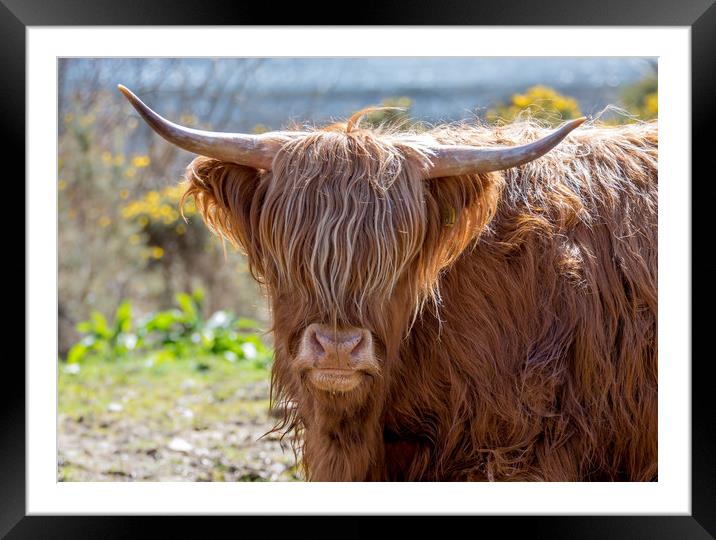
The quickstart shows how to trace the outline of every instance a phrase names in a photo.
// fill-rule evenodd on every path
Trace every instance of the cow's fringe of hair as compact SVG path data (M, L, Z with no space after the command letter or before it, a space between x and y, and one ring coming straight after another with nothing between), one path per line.
M430 156L425 144L513 145L541 137L546 132L532 120L499 127L449 125L411 134L356 128L348 134L335 127L289 143L277 156L271 173L197 157L188 170L188 196L194 196L199 211L212 229L247 251L254 276L266 285L273 307L276 354L272 376L272 399L287 409L278 429L295 432L309 479L650 480L656 476L657 128L654 122L619 127L583 126L547 155L524 166L499 173L423 181L420 174ZM314 321L371 328L382 346L384 376L349 411L317 403L289 368L301 330Z

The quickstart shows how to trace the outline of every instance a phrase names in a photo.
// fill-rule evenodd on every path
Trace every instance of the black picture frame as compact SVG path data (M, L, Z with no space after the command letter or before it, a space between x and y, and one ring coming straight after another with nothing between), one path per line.
M687 26L691 28L692 118L692 177L699 177L699 198L691 200L703 203L709 199L701 193L702 186L714 180L709 151L699 151L700 145L713 141L713 115L716 90L716 9L713 0L609 0L597 2L506 0L488 3L449 0L401 2L384 0L379 3L363 2L340 20L343 24L398 25L504 25L595 26ZM24 178L25 135L26 87L25 68L26 30L27 26L142 25L219 25L290 24L294 25L335 24L339 19L318 22L316 13L333 14L337 11L312 3L309 10L306 3L283 4L279 10L274 4L229 1L145 0L93 0L0 0L0 114L6 139L4 146L5 155L19 156L13 161L13 178ZM557 516L456 518L481 520L461 525L490 534L483 528L499 530L501 536L565 538L653 538L684 539L713 538L716 533L716 428L711 371L712 355L692 356L692 512L690 516ZM0 433L0 535L9 538L92 538L133 537L151 532L150 524L160 518L139 517L26 516L25 421L25 369L15 355L5 355L4 385L0 395L2 426ZM326 518L309 528L313 536L364 536L381 526L374 517ZM164 518L161 525L165 536L202 537L215 532L214 524L208 530L204 518ZM237 527L236 519L242 520L241 528L255 525L276 534L284 526L293 531L315 518L302 517L300 525L281 518L220 518L228 527ZM692 246L703 245L710 231L702 213L691 212L702 219L701 226L692 219ZM4 178L6 198L16 188L18 195L8 198L15 207L26 200L18 181L8 188L9 178ZM6 253L25 253L24 239L3 237ZM403 535L429 530L423 518L400 525ZM692 319L694 329L709 323L708 317ZM442 519L430 524L447 533ZM691 308L702 302L705 308L706 295L698 296ZM689 360L669 358L661 362ZM342 519L341 523L331 524L332 519Z

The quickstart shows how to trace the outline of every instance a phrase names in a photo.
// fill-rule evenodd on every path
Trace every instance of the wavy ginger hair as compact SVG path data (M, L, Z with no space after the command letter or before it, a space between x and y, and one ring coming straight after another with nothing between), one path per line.
M272 171L262 171L199 156L187 169L187 190L210 228L246 251L253 275L265 285L273 308L276 352L272 375L273 398L287 407L279 429L296 432L307 478L319 480L648 480L656 478L657 314L657 125L649 123L612 128L593 126L580 128L547 155L521 167L498 172L424 181L421 175L430 156L421 141L482 146L519 144L544 136L544 131L530 121L497 128L464 125L439 127L418 135L356 128L350 124L321 129L286 144L276 156ZM374 334L382 372L353 397L349 405L319 400L293 376L290 368L302 330L312 322L367 328Z

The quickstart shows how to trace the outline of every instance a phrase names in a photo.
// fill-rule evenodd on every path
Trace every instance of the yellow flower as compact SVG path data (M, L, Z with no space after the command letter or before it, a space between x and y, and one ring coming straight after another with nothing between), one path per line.
M183 194L184 190L184 186L182 184L178 184L173 186L169 186L163 189L162 194L166 197L170 199L174 202L178 202Z
M183 184L169 186L159 190L153 190L145 193L141 199L132 201L121 209L122 217L127 220L136 219L141 226L145 226L151 223L156 223L170 226L175 224L181 216L177 206L185 188ZM186 215L192 215L196 213L196 207L193 201L186 205ZM126 199L129 195L128 190L122 190L119 196Z
M158 246L153 246L150 251L151 257L155 259L160 259L163 257L164 253L164 249Z
M542 85L537 85L527 89L524 93L517 93L512 95L509 104L498 104L495 109L491 109L487 113L488 120L493 122L503 119L508 121L513 119L525 111L529 111L529 116L550 122L561 121L561 119L574 118L581 115L577 101L569 96L564 96L552 88Z
M140 243L141 239L141 238L138 234L134 234L129 237L129 241L131 245L136 245Z
M513 103L518 107L524 108L528 106L529 105L529 101L527 97L523 95L517 94L513 96Z
M186 230L186 227L182 222L175 227L175 230L178 235L182 235L185 234Z
M66 181L62 179L60 179L58 183L58 190L60 191L64 191L62 190L66 189L67 185Z
M658 93L654 93L648 94L645 98L645 110L647 114L655 116L658 112Z
M122 189L119 194L121 199L127 199L129 195L129 191L126 189Z
M136 170L134 167L130 167L125 170L124 175L128 178L134 178L136 175Z
M149 156L145 155L143 156L134 156L132 160L132 165L137 168L142 168L147 166L151 163Z
M193 199L186 202L183 208L183 212L185 216L191 216L196 214L196 206L194 201Z
M103 162L108 165L112 163L112 156L111 152L107 151L103 151L105 152L102 152L101 157Z
M102 216L98 221L100 227L104 228L108 227L111 223L111 219L107 216Z

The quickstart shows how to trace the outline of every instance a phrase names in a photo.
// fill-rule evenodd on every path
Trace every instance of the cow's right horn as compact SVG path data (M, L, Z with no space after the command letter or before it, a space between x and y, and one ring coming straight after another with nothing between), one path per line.
M257 135L234 133L223 133L200 130L184 127L166 120L143 103L136 95L123 85L117 85L119 89L152 129L169 142L183 149L193 153L225 161L262 169L270 170L274 157L283 144L289 141L295 134L287 132L274 132Z
M541 157L560 143L569 133L587 120L583 117L568 122L558 129L546 136L536 141L523 145L508 147L477 147L461 145L434 145L430 149L434 157L425 177L429 179L502 170L519 166Z

